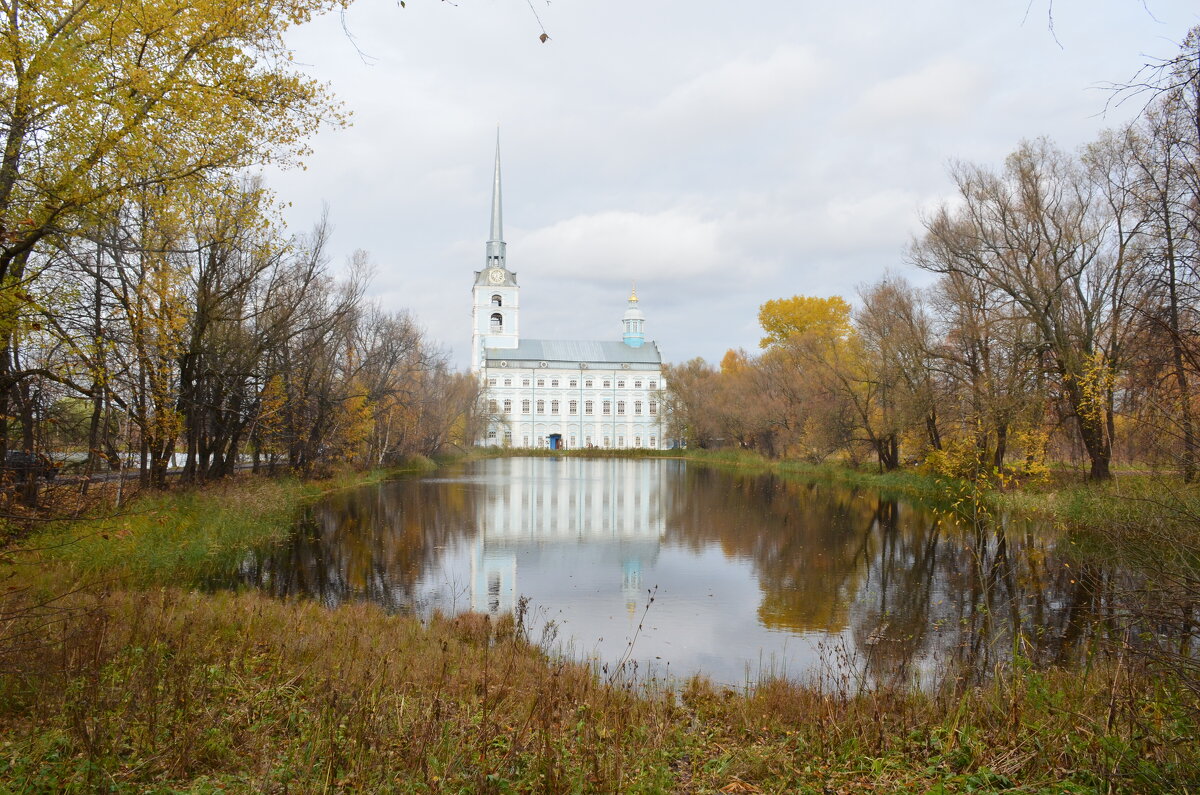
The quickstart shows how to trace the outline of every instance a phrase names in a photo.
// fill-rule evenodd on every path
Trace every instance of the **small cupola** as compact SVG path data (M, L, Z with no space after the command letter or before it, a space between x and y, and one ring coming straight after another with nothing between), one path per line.
M638 307L638 299L636 293L636 285L634 285L628 300L628 306L622 318L623 330L623 343L630 347L638 348L645 343L644 327L645 317L643 313Z

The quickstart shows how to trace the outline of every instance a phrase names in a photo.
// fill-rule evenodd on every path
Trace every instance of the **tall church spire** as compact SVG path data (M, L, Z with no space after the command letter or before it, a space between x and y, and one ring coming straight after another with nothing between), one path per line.
M486 246L487 267L495 267L506 268L506 245L503 240L502 221L501 176L499 136L499 128L497 128L496 151L495 155L494 178L490 236Z

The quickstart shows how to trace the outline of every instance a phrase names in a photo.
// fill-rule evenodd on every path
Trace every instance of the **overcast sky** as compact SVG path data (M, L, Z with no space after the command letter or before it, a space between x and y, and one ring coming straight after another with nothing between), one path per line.
M527 0L407 0L358 0L345 15L319 19L289 36L300 64L330 85L354 116L354 125L317 135L305 170L266 173L268 182L290 206L285 216L291 232L305 231L327 205L334 228L333 257L340 266L356 248L368 250L376 267L370 293L388 309L409 310L461 368L468 364L472 274L484 265L496 125L500 124L508 266L519 275L522 336L535 339L617 339L631 280L636 280L647 329L668 362L720 357L729 347L757 347L756 308L766 300L798 294L855 297L856 288L890 270L923 281L904 264L904 249L920 229L921 215L949 196L948 162L956 159L996 165L1024 138L1046 136L1072 150L1137 112L1136 102L1106 110L1106 84L1128 80L1150 57L1170 57L1200 14L1193 1L1172 0L1054 0L1052 31L1047 0L858 2L647 0L532 0L550 40L546 44Z

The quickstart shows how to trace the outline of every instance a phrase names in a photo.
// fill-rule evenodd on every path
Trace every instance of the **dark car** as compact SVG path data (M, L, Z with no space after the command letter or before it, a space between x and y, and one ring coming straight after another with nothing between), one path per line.
M31 473L35 475L40 475L47 480L52 480L57 472L54 464L47 456L24 451L10 450L5 455L3 469L19 477Z

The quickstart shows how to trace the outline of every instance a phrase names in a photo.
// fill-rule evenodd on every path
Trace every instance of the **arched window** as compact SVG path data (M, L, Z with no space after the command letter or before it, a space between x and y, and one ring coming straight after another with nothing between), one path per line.
M503 320L501 313L494 313L491 316L490 321L491 331L494 333L502 332Z
M496 307L502 307L502 298L499 294L495 294L491 296L491 304Z

